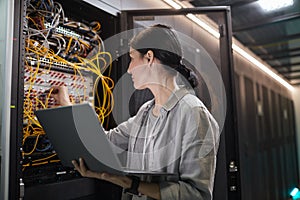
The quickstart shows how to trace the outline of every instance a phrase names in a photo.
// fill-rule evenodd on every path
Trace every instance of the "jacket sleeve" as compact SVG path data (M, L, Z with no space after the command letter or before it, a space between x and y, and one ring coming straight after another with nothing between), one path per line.
M106 134L108 139L115 145L119 147L124 150L126 150L128 147L128 143L131 131L132 131L133 124L135 120L135 117L131 117L133 118L130 118L126 121L122 123L115 128L108 130L110 131L105 131Z
M185 126L185 133L182 134L181 155L179 165L179 181L175 182L161 182L159 183L162 200L208 200L212 199L212 194L216 162L216 154L218 147L219 130L216 122L206 108L200 107L192 109L188 114L183 123Z
M140 107L140 108L136 115L130 118L126 121L117 126L117 127L105 132L109 140L115 145L119 147L124 150L127 150L130 136L131 136L139 129L142 117L145 111L145 109L148 109L149 105L150 103L151 105L151 101L148 101Z

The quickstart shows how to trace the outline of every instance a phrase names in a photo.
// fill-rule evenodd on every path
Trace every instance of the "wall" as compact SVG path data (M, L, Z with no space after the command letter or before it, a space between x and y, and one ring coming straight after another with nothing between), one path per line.
M298 166L296 161L297 157L296 134L293 128L293 114L292 103L293 95L291 91L286 88L256 67L253 64L236 53L234 53L234 63L236 76L238 120L238 133L241 183L241 192L243 200L261 199L269 199L276 200L287 199L291 188L298 184Z

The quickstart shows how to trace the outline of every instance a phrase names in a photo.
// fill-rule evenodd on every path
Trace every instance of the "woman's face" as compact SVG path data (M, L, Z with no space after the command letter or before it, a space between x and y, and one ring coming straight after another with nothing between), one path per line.
M130 53L129 55L131 60L130 61L129 66L127 71L130 75L131 74L135 89L145 89L146 87L146 83L148 82L149 76L146 74L149 74L147 70L148 70L148 60L146 57L146 56L141 55L138 51L130 47Z

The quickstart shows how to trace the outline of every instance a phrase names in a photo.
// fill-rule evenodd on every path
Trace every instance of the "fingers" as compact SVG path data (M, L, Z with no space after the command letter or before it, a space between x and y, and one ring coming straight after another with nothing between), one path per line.
M51 96L56 96L56 95L60 96L58 95L68 94L68 90L67 87L63 86L52 86L50 89L45 91L46 92L50 92L51 90Z
M71 105L70 98L68 92L68 88L65 86L52 86L50 89L45 91L46 92L51 92L51 94L50 96L55 99L57 103L63 106L70 105Z
M78 162L76 160L72 160L72 163L76 170L83 175L86 173L87 169L84 162L82 158L79 158L79 165Z
M72 160L72 163L74 167L77 171L81 171L80 170L79 166L76 160Z
M45 91L45 93L47 93L51 92L52 96L54 94L58 94L60 91L65 90L63 89L67 87L63 86L52 86L51 88Z
M76 171L78 171L83 177L83 173L82 173L80 168L76 160L72 160L72 163Z
M131 185L132 180L129 177L125 176L120 176L107 173L99 173L88 170L83 159L81 158L79 158L79 164L76 160L72 160L72 164L73 164L75 168L83 177L96 178L107 181L125 188L129 188Z
M86 177L95 178L97 177L97 173L95 172L91 172L93 171L88 170L85 164L83 159L81 158L79 158L79 165L78 162L76 160L72 160L72 163L74 167L81 175L81 176Z
M87 169L83 159L81 158L79 158L79 165L81 170L85 172L87 171Z

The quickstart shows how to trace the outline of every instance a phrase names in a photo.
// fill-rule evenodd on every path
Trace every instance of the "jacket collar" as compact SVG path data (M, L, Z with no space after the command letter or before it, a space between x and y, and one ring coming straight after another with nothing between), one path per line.
M186 87L182 87L178 89L172 93L168 100L162 107L167 111L168 111L172 110L175 106L185 95L190 93L187 89Z
M166 103L162 106L162 108L163 110L168 111L172 110L179 101L187 94L191 94L193 92L189 91L186 87L180 87L180 88L174 91L173 92ZM153 100L150 100L148 105L147 106L145 111L148 112L155 103L155 99L151 99Z

